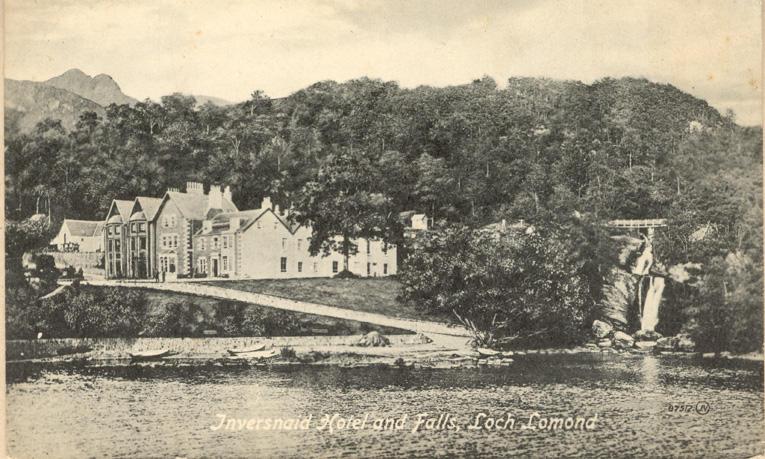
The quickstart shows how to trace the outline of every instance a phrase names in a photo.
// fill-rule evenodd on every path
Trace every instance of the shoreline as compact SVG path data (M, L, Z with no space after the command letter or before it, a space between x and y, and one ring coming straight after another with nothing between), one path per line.
M763 353L732 354L725 352L717 356L711 353L627 349L597 348L582 346L571 348L554 348L507 351L496 357L482 357L474 350L463 345L455 345L454 341L423 343L405 342L399 338L395 344L382 347L364 347L353 345L355 337L316 337L321 338L342 338L343 343L328 344L308 343L288 337L274 338L267 344L267 348L279 351L285 348L291 349L287 358L279 354L269 358L249 358L245 356L232 356L219 349L201 349L197 345L194 350L184 351L156 360L133 362L128 353L143 350L141 345L120 349L96 349L87 352L26 358L6 359L6 365L22 365L27 364L44 366L73 365L83 365L91 367L107 366L179 366L190 367L215 366L219 367L234 366L291 366L312 365L347 367L385 366L415 368L457 368L510 367L515 359L532 359L541 356L560 356L598 358L650 356L692 358L705 361L763 362ZM252 342L256 338L245 338Z

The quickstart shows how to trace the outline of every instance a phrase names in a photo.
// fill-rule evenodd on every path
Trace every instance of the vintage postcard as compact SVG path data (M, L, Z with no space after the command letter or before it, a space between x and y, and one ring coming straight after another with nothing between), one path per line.
M5 0L4 9L5 454L10 458L153 457L679 457L748 458L765 454L763 394L762 2L758 0L137 0Z

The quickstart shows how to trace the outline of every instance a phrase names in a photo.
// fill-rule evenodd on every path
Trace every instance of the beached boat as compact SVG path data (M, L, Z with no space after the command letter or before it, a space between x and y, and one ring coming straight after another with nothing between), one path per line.
M166 349L162 349L158 350L154 350L134 352L129 354L132 360L136 361L151 360L161 359L162 358L171 355L171 351Z
M256 351L251 352L232 355L231 357L241 358L248 359L258 359L269 358L277 356L280 352L275 349L270 349L272 350Z
M243 354L261 351L265 350L266 344L260 344L249 348L237 349L228 349L227 352L231 355L233 356Z
M494 349L484 348L476 348L476 350L482 358L483 357L487 357L500 356L503 354L499 351L493 350Z

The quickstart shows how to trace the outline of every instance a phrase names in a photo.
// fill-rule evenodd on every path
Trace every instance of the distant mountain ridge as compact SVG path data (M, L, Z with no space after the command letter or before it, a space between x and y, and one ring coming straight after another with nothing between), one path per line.
M202 95L190 94L196 101L199 106L204 105L209 102L216 106L221 107L232 105L235 105L236 103L218 97Z
M91 77L78 69L70 69L62 74L47 80L42 83L55 87L66 90L85 98L93 101L104 107L114 103L119 105L124 104L134 105L137 100L124 94L121 90L120 87L109 75L101 74Z
M17 128L22 132L30 132L38 122L48 118L61 120L63 127L69 130L73 129L79 119L81 114L89 111L97 113L101 117L105 116L105 108L93 101L66 90L45 84L41 82L5 79L5 120L8 125L16 124Z

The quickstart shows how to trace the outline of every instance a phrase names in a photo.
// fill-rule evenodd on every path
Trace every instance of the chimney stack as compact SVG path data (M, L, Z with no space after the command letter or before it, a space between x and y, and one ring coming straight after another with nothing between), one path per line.
M232 197L231 189L230 186L227 185L224 190L223 193L223 197L230 202L233 202Z
M221 187L217 185L212 185L209 192L208 197L208 209L223 209L222 200L223 196L221 192Z
M262 199L261 206L261 210L270 209L272 208L272 205L270 197L265 197Z
M212 220L203 220L203 233L209 233L212 229Z
M202 195L204 194L203 185L202 183L196 182L187 182L186 185L186 193L191 194L197 194Z

